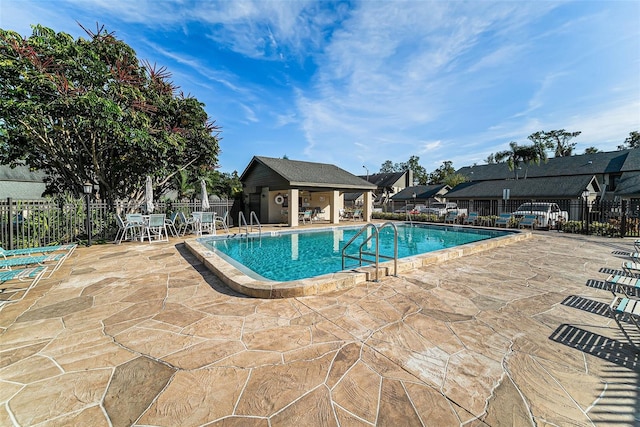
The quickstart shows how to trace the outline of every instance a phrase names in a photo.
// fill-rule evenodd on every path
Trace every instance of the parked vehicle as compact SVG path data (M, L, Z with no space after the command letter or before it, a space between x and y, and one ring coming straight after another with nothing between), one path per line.
M422 204L417 204L410 212L410 214L418 214L425 213L424 211L426 208L426 206Z
M436 215L440 217L443 216L452 211L457 211L458 216L467 215L467 209L462 209L458 208L456 203L452 202L448 202L446 203L433 203L422 212L421 213Z
M395 210L394 209L394 213L401 213L403 214L412 210L413 209L413 205L405 205L407 206L403 206Z
M542 228L554 228L558 222L564 222L569 220L568 212L564 211L561 211L560 207L555 203L536 202L532 203L528 202L521 205L511 214L518 220L522 219L525 215L536 215L537 219L537 227Z

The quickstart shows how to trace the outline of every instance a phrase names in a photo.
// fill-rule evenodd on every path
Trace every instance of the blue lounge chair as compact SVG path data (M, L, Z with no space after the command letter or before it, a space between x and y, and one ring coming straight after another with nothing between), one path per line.
M463 223L463 224L468 225L476 225L477 222L479 218L477 212L471 212L464 218Z
M65 245L45 246L28 248L9 250L0 247L0 254L5 258L12 256L22 256L36 254L44 254L52 252L61 251L67 251L67 255L69 255L74 251L78 244L67 244Z
M497 218L494 225L497 227L504 225L506 229L507 226L508 227L512 217L513 216L509 213L502 213L504 214L500 214L499 218Z
M636 277L640 277L640 263L636 262L627 261L623 261L622 264L622 268L625 274L629 276Z
M638 278L624 275L620 275L612 274L605 280L608 285L610 290L615 293L616 292L625 294L625 296L640 296L640 279Z
M636 299L626 297L616 296L610 305L610 311L615 320L619 323L618 317L628 317L634 324L640 331L640 301Z
M49 271L48 277L50 277L62 264L67 257L69 253L59 254L52 253L43 255L19 257L11 257L4 259L0 259L0 270L11 270L15 267L25 267L33 265L37 265L53 267Z
M0 271L0 294L4 295L11 292L11 296L18 292L24 292L20 298L12 300L8 299L0 299L0 308L3 304L20 301L27 294L30 289L36 285L43 276L47 269L45 265L36 267L21 269Z
M458 212L456 211L449 211L446 215L444 221L445 225L447 223L455 224L457 221L458 216Z
M531 215L526 215L520 220L518 224L518 228L529 227L533 230L533 228L537 225L538 221L537 220L537 216L535 215L529 214Z

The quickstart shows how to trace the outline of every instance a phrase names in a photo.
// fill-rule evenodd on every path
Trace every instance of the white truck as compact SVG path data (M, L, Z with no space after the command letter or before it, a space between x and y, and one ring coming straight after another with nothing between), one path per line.
M467 209L459 209L456 203L452 202L448 202L446 203L431 203L429 207L424 208L420 213L431 214L436 215L440 217L444 216L451 211L458 211L458 216L467 215Z
M526 215L536 215L537 223L537 228L554 228L558 222L564 222L568 221L568 212L564 211L561 211L560 207L555 203L537 202L528 202L520 205L512 214L518 221Z

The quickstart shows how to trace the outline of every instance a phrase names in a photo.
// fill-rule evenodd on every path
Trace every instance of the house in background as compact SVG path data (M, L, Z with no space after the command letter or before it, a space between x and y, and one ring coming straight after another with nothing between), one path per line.
M290 226L298 226L300 211L313 210L320 218L335 224L339 223L339 212L344 206L344 193L360 192L364 194L363 220L370 221L373 203L373 193L378 187L334 165L259 156L254 156L240 177L243 187L244 214L247 218L250 211L255 212L261 223L286 223Z
M44 198L42 195L45 190L45 185L43 181L45 174L39 171L31 171L27 166L20 166L13 168L7 165L0 165L0 199L3 200L10 198L17 200L40 200Z
M554 158L540 164L522 165L514 171L509 170L507 164L503 163L464 167L456 171L470 180L455 187L446 196L448 201L457 202L459 206L468 208L470 212L476 211L483 215L512 210L513 206L508 201L515 203L526 200L553 201L571 213L571 207L577 200L628 201L634 210L640 203L640 149L629 149L625 150Z
M385 207L390 201L392 196L405 188L413 185L413 171L408 170L403 172L383 173L368 175L360 175L359 177L368 181L368 182L377 186L374 196L374 205L378 207ZM344 198L345 206L362 206L364 201L362 192L344 193Z
M412 205L412 207L418 204L424 204L426 207L435 202L443 202L447 196L450 187L443 184L438 184L434 185L419 185L407 187L391 197L394 210L401 206Z

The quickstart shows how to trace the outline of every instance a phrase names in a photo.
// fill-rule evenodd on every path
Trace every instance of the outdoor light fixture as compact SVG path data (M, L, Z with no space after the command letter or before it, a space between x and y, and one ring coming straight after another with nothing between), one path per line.
M87 239L87 246L91 246L92 242L91 237L92 237L91 222L90 200L93 189L93 183L88 181L83 184L83 192L86 197L86 222L85 227L86 225Z
M368 182L369 176L369 172L368 168L364 165L363 164L363 168L365 168L366 172L367 180Z
M83 190L84 194L91 194L93 191L93 183L89 182L85 182L83 185Z

